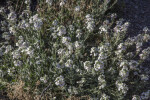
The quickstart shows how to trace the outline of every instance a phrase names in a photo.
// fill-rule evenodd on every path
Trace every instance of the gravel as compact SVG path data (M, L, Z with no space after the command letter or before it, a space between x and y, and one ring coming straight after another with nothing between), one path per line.
M150 0L124 0L125 2L125 7L123 15L123 18L130 22L131 24L128 31L129 36L133 36L138 34L141 33L144 27L148 27L150 30Z
M127 33L129 37L132 37L142 33L142 32L145 26L146 27L150 29L150 0L124 0L125 2L125 8L123 12L123 16L122 16L126 21L130 22L130 26L128 30L128 33ZM143 66L147 71L148 69L150 73L150 60L149 60L145 62ZM146 48L150 46L150 40L145 46L144 44L144 48Z

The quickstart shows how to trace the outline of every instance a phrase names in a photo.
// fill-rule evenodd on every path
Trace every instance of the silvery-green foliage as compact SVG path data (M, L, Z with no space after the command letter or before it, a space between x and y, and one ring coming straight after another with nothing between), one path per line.
M118 0L97 0L75 1L74 6L70 7L68 0L61 0L58 2L54 0L45 0L47 8L44 13L40 9L32 15L30 11L23 11L19 18L13 9L10 7L10 12L6 18L6 21L1 21L1 25L3 28L2 40L0 46L0 78L3 82L0 81L0 84L6 85L4 82L11 84L20 80L25 81L25 87L29 87L34 90L35 89L39 90L39 94L46 88L49 83L51 83L48 92L59 93L63 96L81 96L88 95L92 98L103 100L121 100L128 99L137 100L149 98L149 89L148 85L149 78L148 71L144 71L142 67L148 59L150 55L150 48L148 47L143 49L144 43L149 42L150 38L149 32L147 28L144 29L143 34L130 38L125 39L125 35L130 24L121 19L115 22L116 14L110 14L108 18L103 21L104 16L101 16L109 9L116 4ZM91 38L94 38L92 46L89 43ZM25 2L29 7L30 0L26 0ZM37 81L41 82L37 87L36 83ZM87 10L84 9L85 3L87 7ZM57 10L53 8L57 5L58 6ZM5 12L3 7L0 12ZM88 6L89 2L92 6ZM40 1L41 5L44 2ZM82 2L84 6L81 6ZM101 10L99 7L101 4Z

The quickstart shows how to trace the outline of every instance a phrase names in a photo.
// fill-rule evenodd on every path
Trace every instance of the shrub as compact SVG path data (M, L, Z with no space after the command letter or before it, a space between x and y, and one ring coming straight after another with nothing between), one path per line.
M126 100L130 99L135 100L142 99L144 100L149 98L149 92L150 94L148 79L149 81L149 72L142 67L143 63L148 60L150 52L150 47L146 48L142 48L144 43L148 42L150 39L149 31L146 30L141 34L132 38L126 38L127 29L130 24L121 19L116 22L116 14L111 14L105 15L105 12L113 6L118 0L67 0L69 1L64 0L58 1L47 0L45 1L40 1L38 11L33 13L28 9L23 11L19 17L11 7L7 10L11 12L7 16L5 9L1 8L1 12L6 20L1 21L1 31L3 31L2 37L5 41L1 41L0 56L0 71L1 79L0 83L3 88L9 87L13 89L7 89L10 95L16 96L12 99L26 97L14 94L16 90L14 87L18 87L21 83L20 90L26 96L31 94L39 98L45 95L51 99L61 99L84 97L90 98L94 100L96 99L105 100ZM29 7L29 2L27 2L27 7ZM28 96L27 99L32 97Z

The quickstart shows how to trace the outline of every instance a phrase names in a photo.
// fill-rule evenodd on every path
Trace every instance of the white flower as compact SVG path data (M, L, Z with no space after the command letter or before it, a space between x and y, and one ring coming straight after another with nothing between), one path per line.
M30 4L31 2L31 0L25 0L25 4Z
M6 49L4 53L6 53L6 54L13 49L11 45L7 45L9 46L6 46Z
M127 60L123 60L120 64L120 67L126 66L130 65L129 64Z
M22 51L20 52L24 52L25 50L28 46L27 42L23 42L19 45L19 49L17 49Z
M11 36L8 32L4 32L2 35L2 39L3 38L6 40L10 40Z
M69 37L62 37L62 43L68 45L71 40L71 38Z
M143 30L145 33L149 32L150 31L148 27L144 27Z
M94 57L98 55L97 51L98 53L98 49L96 47L92 47L90 53L90 55L94 55Z
M150 90L146 91L148 92L143 92L141 95L141 99L144 100L148 100L150 97Z
M90 31L88 32L92 32L93 31L95 26L94 21L90 22L88 22L87 27L87 29Z
M140 96L136 95L133 95L132 100L141 100Z
M20 52L16 50L12 52L13 59L19 59L21 56Z
M143 74L141 75L140 76L142 81L148 81L149 79L149 75L145 75Z
M58 86L63 87L65 84L64 77L61 75L55 79L55 84Z
M107 59L107 53L101 52L100 54L99 52L98 60L102 60Z
M81 78L81 80L76 82L79 84L82 84L86 82L85 78Z
M123 67L120 71L119 74L123 80L127 80L129 75L129 72L128 67L124 66Z
M14 35L16 31L15 31L14 27L9 27L9 32Z
M88 71L92 70L91 69L91 62L89 61L85 61L84 64L84 69L86 69Z
M150 35L148 34L144 34L143 39L144 42L148 42L150 39Z
M140 55L139 55L141 60L145 60L149 57L150 53L150 47L149 47L145 49L144 49Z
M136 42L136 47L137 49L142 47L143 45L143 43L142 42L138 42L137 44Z
M18 25L19 27L24 29L29 27L29 25L25 20L21 20L23 21Z
M18 60L15 60L14 62L14 66L21 66L22 64L22 62Z
M37 31L40 27L41 29L41 27L43 24L43 23L41 19L37 19L35 23L34 21L34 27Z
M34 29L37 30L40 28L41 28L42 24L43 26L42 18L41 20L38 16L38 14L36 14L29 19L29 23L33 23L34 25Z
M103 89L106 85L105 75L104 77L104 75L100 75L98 78L99 89Z
M110 48L111 50L110 45L109 43L105 43L105 44L98 47L98 51L99 53L104 52L108 52L109 50Z
M126 55L127 58L131 58L135 56L134 55L133 52L128 52Z
M118 89L118 91L122 92L125 96L128 90L128 88L126 84L124 83L123 83L116 81L116 85Z
M57 33L52 33L53 38L56 39L57 37Z
M44 83L47 83L47 75L44 75L44 76L40 78L40 81Z
M53 2L53 0L46 0L46 4L47 3L51 6Z
M65 4L66 0L62 0L60 3L60 5L62 8Z
M56 20L54 20L52 24L55 26L59 25L58 24L58 21Z
M107 96L107 95L103 93L100 99L101 100L110 100L110 96Z
M104 66L104 65L103 61L99 60L96 60L94 65L94 69L97 71L99 71L99 70L103 72Z
M78 94L77 87L76 89L73 85L73 87L69 86L68 91L70 94Z
M30 45L27 49L26 47L25 53L31 57L33 57L34 53L34 50L31 50L31 46Z
M100 33L99 31L100 34L104 32L105 33L109 32L108 31L106 27L107 26L101 26L99 27Z
M126 50L126 45L125 47L124 43L121 43L119 44L117 49L124 51Z
M57 34L58 36L62 36L62 35L66 34L66 28L63 26L59 26L57 29L58 33Z
M66 67L72 67L73 63L74 62L70 59L68 60L67 61L65 64Z
M79 39L80 39L82 34L81 30L79 29L77 29L76 32L77 35L75 36Z
M112 13L111 15L111 19L115 19L117 16L117 14L116 13Z
M70 31L74 31L74 29L75 29L73 25L69 25L69 27Z
M69 43L66 45L69 51L69 52L73 52L73 43Z
M87 20L90 20L91 19L91 15L89 14L87 14L86 17Z
M137 61L133 60L132 59L129 63L130 69L136 69L138 67L139 63Z
M17 16L15 13L15 11L14 13L13 11L9 13L8 18L9 20L14 21L16 20Z
M95 24L94 20L90 14L87 14L86 17L87 22L85 23L87 23L87 27L86 27L90 33L91 32L94 30Z
M79 12L80 10L80 6L76 6L75 9L76 12Z
M78 49L80 49L82 46L80 42L76 41L75 41L74 45L75 43L75 48Z
M58 55L63 55L64 53L64 49L60 49L57 51Z

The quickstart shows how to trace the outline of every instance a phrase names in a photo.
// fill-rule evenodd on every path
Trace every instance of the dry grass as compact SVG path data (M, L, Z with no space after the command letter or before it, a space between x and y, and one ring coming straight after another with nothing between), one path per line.
M39 100L39 97L41 96L36 95L36 96L29 92L30 90L25 92L24 87L25 85L23 81L19 81L19 82L12 85L8 85L7 88L8 88L7 91L7 96L12 100L17 100L15 99L20 100L36 100L34 99Z
M52 94L51 96L46 93L42 98L41 95L32 94L36 91L33 91L32 93L28 91L31 91L29 88L26 92L24 88L25 85L23 81L18 81L17 83L13 84L11 84L7 85L7 95L9 98L9 100L51 100L51 98L56 97L56 100L59 99L61 99L57 97L61 95L55 94L54 93L52 97ZM63 100L90 100L90 96L82 96L80 97L72 96L70 97L64 97ZM39 81L37 84L38 87L39 83ZM63 97L62 94L61 96Z

